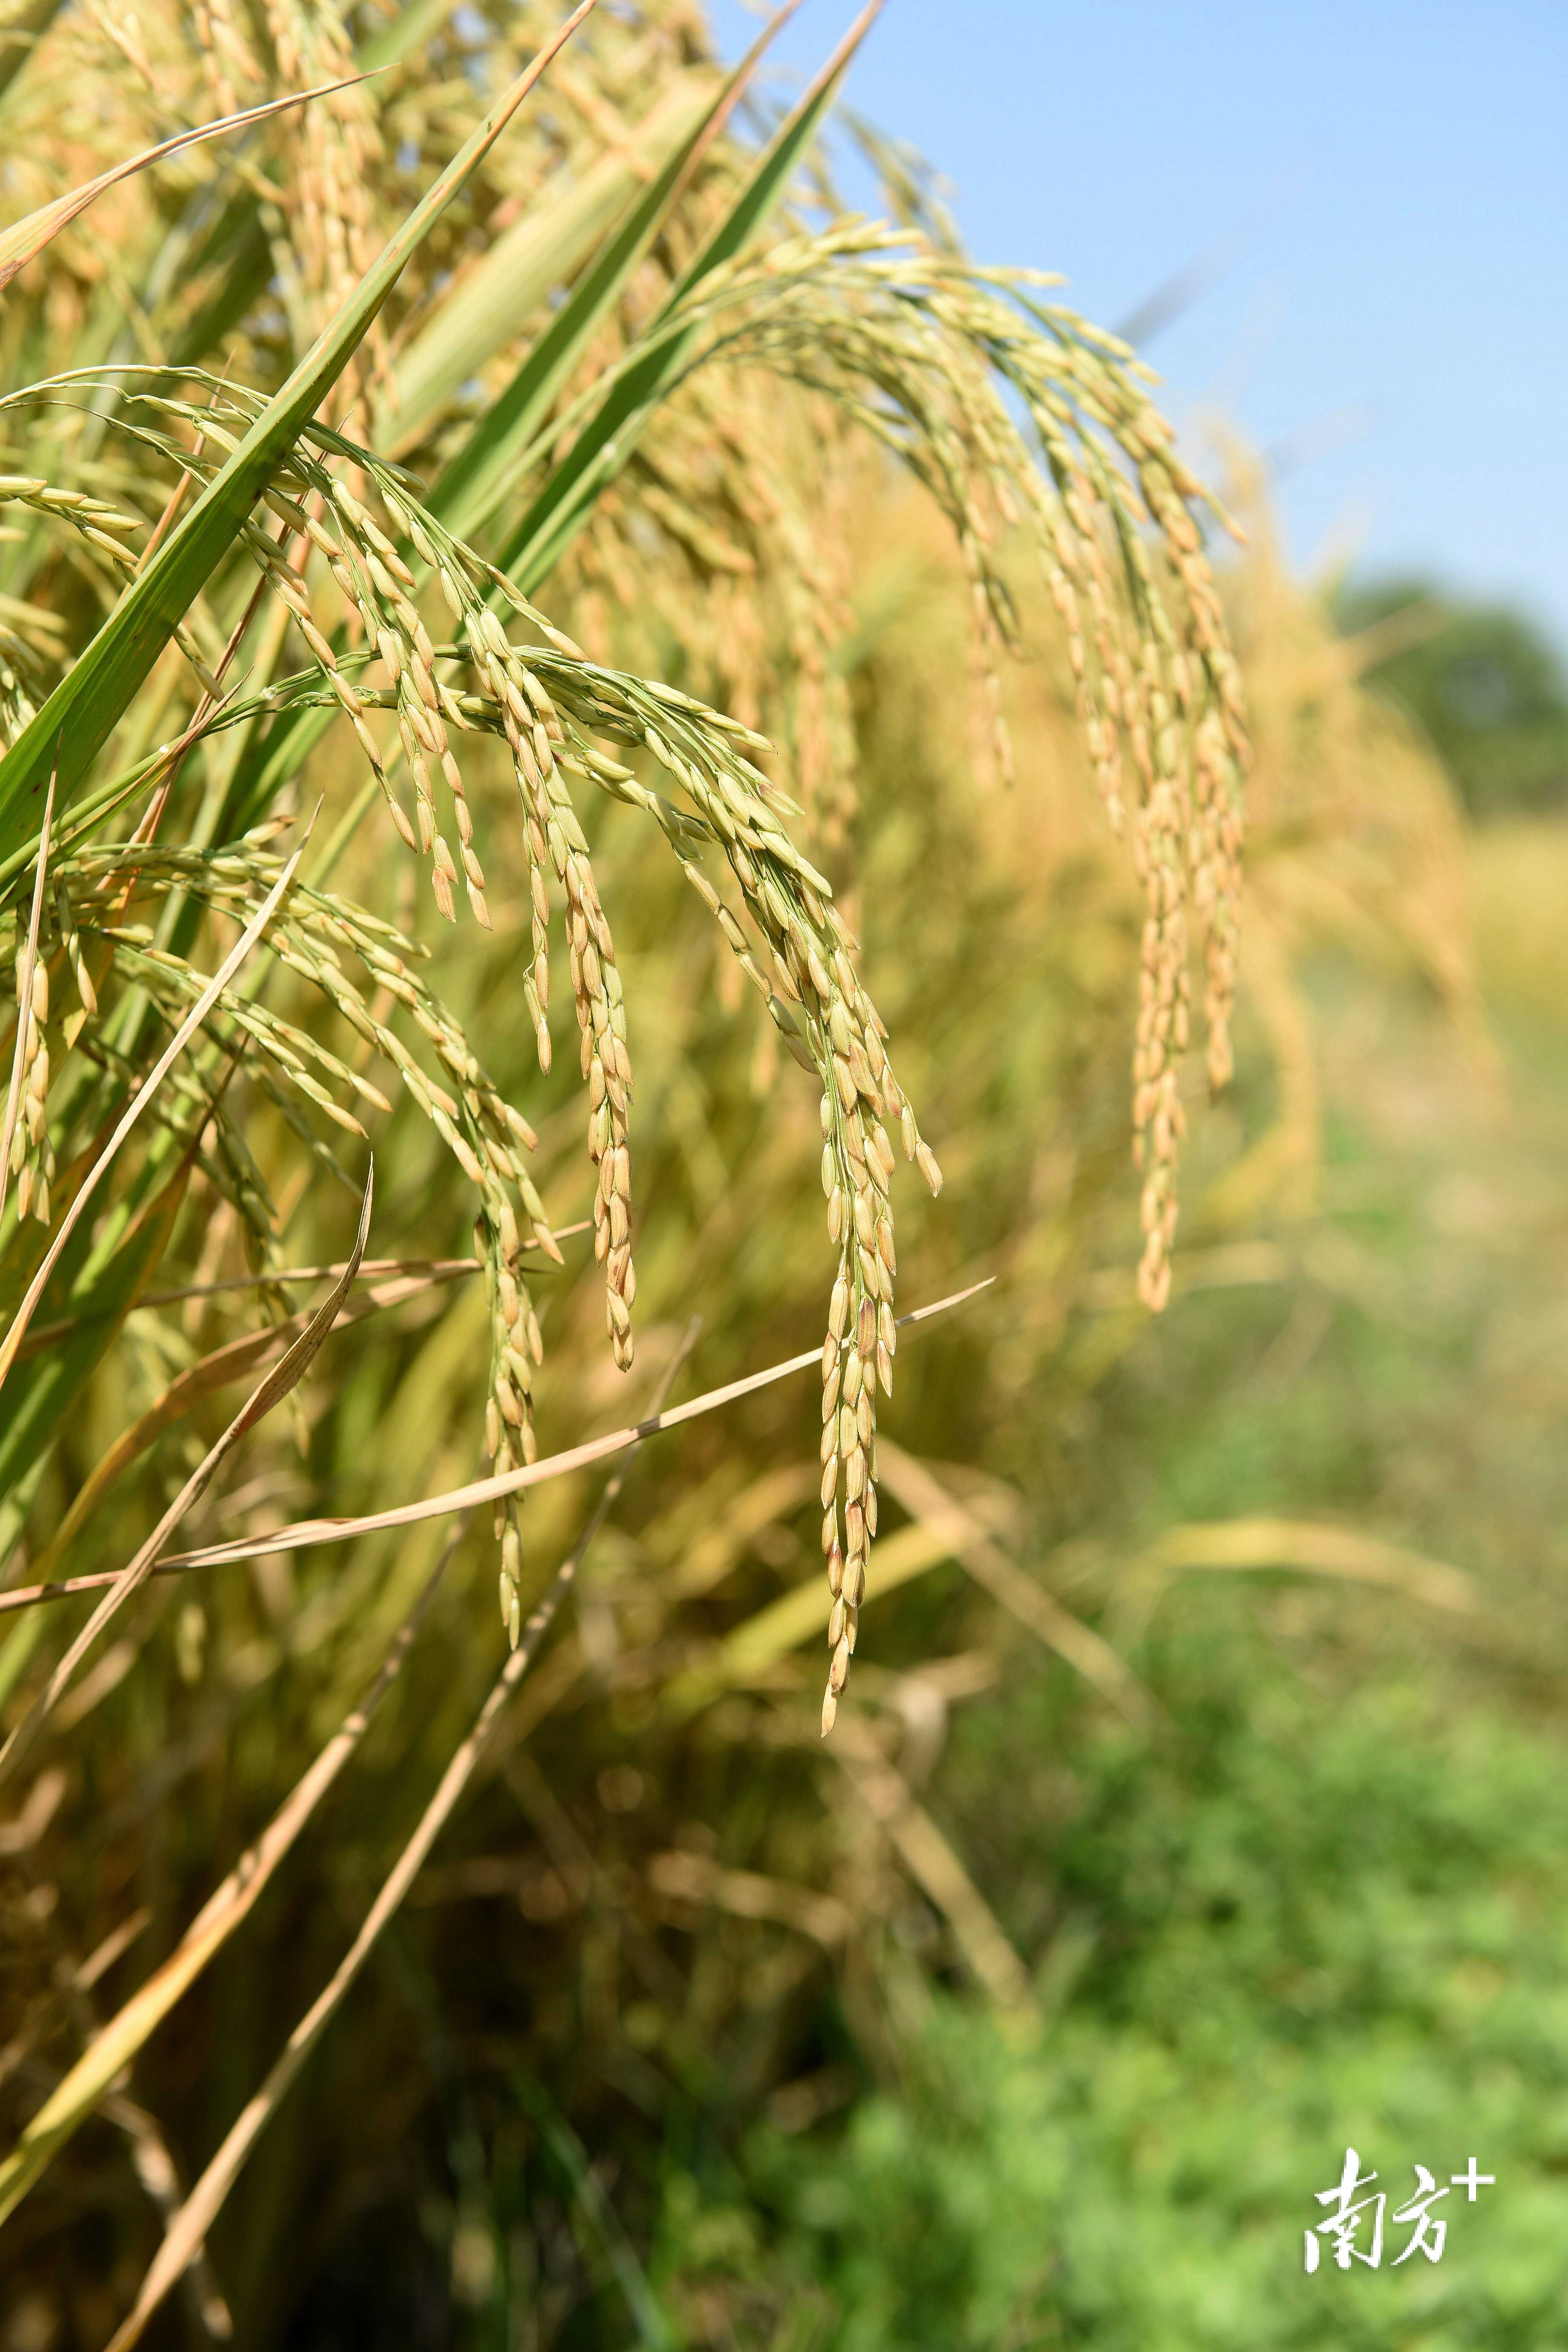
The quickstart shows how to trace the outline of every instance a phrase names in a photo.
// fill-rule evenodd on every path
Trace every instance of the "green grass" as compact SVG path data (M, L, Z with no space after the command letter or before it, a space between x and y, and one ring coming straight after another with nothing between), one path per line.
M1153 1755L1118 1730L1086 1731L1037 1674L967 1724L944 1770L945 1810L1012 1931L1035 1953L1046 2025L1037 2046L1021 2050L952 1990L937 1992L898 2091L868 2088L842 2128L802 2140L755 2130L730 2166L668 2184L662 2254L678 2298L766 2279L784 2309L823 2294L820 2342L850 2352L1084 2343L1101 2352L1269 2351L1333 2340L1374 2351L1476 2352L1568 2344L1562 2294L1568 2191L1568 1895L1560 1733L1472 1694L1464 1705L1419 1663L1325 1686L1280 1657L1287 1593L1184 1595L1144 1664L1181 1728L1175 1750ZM1401 2202L1422 2162L1445 2184L1474 2155L1498 2182L1472 2210L1451 2193L1449 2241L1440 2263L1388 2268L1407 2233L1391 2233L1384 2273L1302 2271L1302 2235L1352 2143Z
M824 2285L839 2308L827 2342L913 2352L1058 2342L1137 2352L1345 2344L1454 2352L1568 2342L1561 2299L1568 2154L1568 1991L1562 1970L1568 1895L1559 1839L1561 1752L1494 1715L1438 1722L1416 1685L1378 1686L1332 1710L1267 1681L1258 1705L1258 1661L1220 1613L1184 1640L1162 1685L1195 1744L1186 1770L1155 1770L1104 1739L1076 1750L1074 1819L1055 1831L1043 1810L1016 1839L1021 1867L1049 1880L1064 1915L1042 1968L1048 2017L1041 2046L1023 2053L952 1997L938 1997L902 2096L869 2095L831 2149L756 2134L740 2165L763 2265ZM1449 2242L1438 2265L1304 2275L1301 2235L1352 2142L1400 2202L1422 2161L1444 2182L1474 2154L1498 2183L1472 2210L1451 2194ZM1039 1710L1019 1706L1009 1728L1047 1752Z

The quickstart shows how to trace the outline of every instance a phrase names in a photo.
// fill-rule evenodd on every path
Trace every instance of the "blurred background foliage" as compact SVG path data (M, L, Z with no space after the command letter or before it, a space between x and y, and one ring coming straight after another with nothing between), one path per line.
M586 1562L568 1620L504 1718L477 1786L147 2340L421 2347L1563 2345L1568 1888L1561 1830L1568 1223L1568 837L1551 811L1560 689L1522 623L1458 618L1399 653L1403 590L1356 607L1285 573L1256 476L1227 460L1248 543L1223 580L1255 751L1237 1071L1213 1106L1190 1083L1173 1303L1139 1306L1127 1116L1142 909L1121 848L1105 837L1055 613L1019 570L1024 659L1004 674L1016 778L997 773L974 673L969 582L931 509L783 394L751 431L833 575L801 573L774 538L730 565L664 479L711 425L686 408L651 443L624 529L607 528L552 586L552 614L600 652L739 707L767 680L766 718L811 781L811 805L945 1185L900 1228L904 1297L995 1286L911 1337L887 1411L867 1643L834 1740L816 1732L823 1608L814 1383L784 1384L660 1440L644 1453ZM0 1825L5 2007L0 2087L18 2126L187 1921L360 1695L437 1557L439 1528L149 1587ZM502 1654L489 1530L466 1535L361 1753L250 1918L5 2225L5 2352L100 2346L134 2294L179 2185L188 2184L331 1972ZM652 864L631 811L585 810L639 1080L637 1410L700 1316L689 1384L710 1386L816 1342L822 1265L816 1091L781 1050L673 866ZM474 1285L437 1287L340 1333L196 1529L261 1532L321 1507L361 1510L477 1475L487 1320ZM486 826L493 937L471 925L436 940L435 975L539 1133L538 1182L559 1224L587 1214L572 1073L535 1074L515 989L528 876L498 816L510 785L484 746L464 778ZM1385 2275L1301 2273L1301 2234L1348 2145L1407 2194L1415 2163L1499 2184L1472 2208L1453 2193L1448 2250ZM135 1310L40 1476L35 1532L128 1420L246 1326L242 1301ZM586 1243L541 1283L542 1451L620 1424L627 1386L610 1364ZM463 1253L472 1203L410 1103L378 1123L376 1249ZM384 169L410 178L422 128L472 106L472 53L530 25L426 10L434 30L391 94ZM118 1565L221 1425L221 1402L174 1432L82 1531L71 1569ZM75 348L116 300L124 220L72 230L30 330ZM296 1138L263 1108L252 1143L294 1263L347 1245L348 1197L300 1181ZM639 119L706 37L694 12L643 11L609 94ZM414 866L363 828L336 885L414 925ZM240 1262L239 1233L209 1193L183 1212L170 1262L195 1280ZM595 1490L563 1479L530 1499L529 1556L552 1566ZM564 83L567 150L603 137L604 89ZM262 278L240 332L249 362L289 325ZM106 89L114 11L75 12ZM139 100L93 133L125 149L147 133Z
M1568 801L1568 684L1559 653L1529 617L1507 605L1466 601L1417 580L1389 580L1342 593L1336 601L1336 617L1347 634L1363 634L1367 686L1394 701L1417 723L1447 772L1471 816L1483 820L1525 811L1562 813Z

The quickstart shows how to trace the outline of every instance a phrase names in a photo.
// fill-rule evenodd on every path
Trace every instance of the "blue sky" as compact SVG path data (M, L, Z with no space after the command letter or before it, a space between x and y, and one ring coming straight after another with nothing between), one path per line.
M1215 247L1228 256L1222 279L1146 347L1177 422L1217 404L1257 446L1281 457L1278 506L1291 559L1305 572L1354 550L1358 578L1414 569L1464 591L1517 599L1568 649L1568 35L1565 0L889 0L851 72L848 102L923 151L952 184L952 209L974 254L1063 271L1068 299L1100 323L1118 326L1161 283ZM782 68L815 68L855 14L855 0L806 0L775 47ZM712 0L719 37L733 55L756 33L756 17L732 0Z

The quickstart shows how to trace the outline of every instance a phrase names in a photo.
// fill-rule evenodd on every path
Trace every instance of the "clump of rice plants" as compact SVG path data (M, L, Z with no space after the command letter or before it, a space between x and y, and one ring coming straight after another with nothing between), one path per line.
M9 231L0 302L0 944L16 976L0 1234L1 1770L21 1809L18 1853L47 1856L0 2203L40 2262L49 2181L93 2177L91 2119L129 2061L157 2064L163 2020L220 2002L265 1889L278 1900L330 1790L354 1811L381 1891L358 1914L347 1957L294 1937L277 1982L292 2006L198 2145L217 2150L187 2196L150 2105L121 2119L143 2176L165 2182L162 2248L140 2286L110 2270L81 2327L132 2342L198 2255L235 2182L476 1775L525 1787L560 1851L528 1884L533 1914L599 1898L519 1759L585 1675L612 1700L591 1763L606 1811L632 1822L666 1776L637 1866L655 1955L665 1914L685 1918L737 1874L677 1837L715 1753L746 1758L772 1740L800 1785L766 1694L794 1694L795 1645L826 1620L828 1682L816 1722L838 1714L867 1597L956 1548L1131 1706L1113 1652L1016 1570L995 1496L942 1490L934 1504L903 1448L878 1444L900 1325L894 1238L896 1144L936 1193L938 1160L962 1176L990 1131L919 1115L907 1051L941 1097L921 1007L963 1007L965 956L994 956L996 1060L1011 1086L1033 1055L1084 1134L1124 1142L1130 1054L1142 1163L1138 1296L1161 1307L1170 1285L1198 960L1212 1084L1231 1064L1244 696L1205 544L1206 499L1124 349L1054 300L1038 274L982 268L955 248L915 190L889 225L852 217L813 164L814 142L873 9L783 121L743 130L753 62L721 69L693 12L664 0L623 8L31 12L29 41L4 53ZM819 1452L814 1464L784 1410L727 1441L699 1409L637 1534L605 1527L588 1559L580 1475L654 1425L604 1384L651 1359L661 1395L717 1255L731 1380L757 1392L811 1277L794 1197L819 1164L828 1234ZM1097 879L1075 916L1064 865L1007 876L996 846L1039 823L1028 710L1000 656L1028 651L1077 783L1129 835L1135 910ZM980 1979L1005 2006L1017 1990L1004 1937L953 1858L937 1864L871 1730L839 1718L827 1769L922 1853ZM895 695L899 612L876 619L875 540L915 513L959 625ZM1009 1246L1056 1254L1124 1192L1039 1154ZM828 1572L737 1620L721 1590L753 1540L795 1557L795 1520ZM132 1899L165 1803L155 1755L214 1811L179 1830L183 1907ZM388 1876L366 1750L442 1772ZM1040 912L1100 939L1089 977L1051 971L1029 1001ZM937 736L973 730L984 799L960 807ZM246 1759L227 1796L203 1776L203 1742L234 1736ZM498 1585L506 1653L498 1669L465 1603ZM77 210L75 190L159 142L111 201ZM1058 1281L1020 1341L1026 1356L1069 1308ZM574 1622L514 1698L567 1594ZM913 1410L939 1422L937 1374L912 1369ZM346 1370L334 1330L376 1318ZM889 1494L911 1523L871 1552ZM130 1754L140 1781L98 1822Z

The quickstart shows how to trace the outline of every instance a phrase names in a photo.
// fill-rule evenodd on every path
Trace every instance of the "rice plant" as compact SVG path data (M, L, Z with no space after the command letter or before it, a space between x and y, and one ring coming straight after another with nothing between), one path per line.
M0 919L9 925L15 1024L1 1230L0 1468L6 1547L4 1772L23 1825L85 1837L86 1785L64 1803L77 1729L142 1688L173 1759L180 1716L224 1658L225 1721L252 1673L297 1684L297 1719L257 1786L189 1859L195 1877L232 1867L107 2021L81 2005L135 1944L137 1906L80 1880L81 1917L41 1950L16 2035L25 2086L0 2210L24 2231L79 2131L234 1937L413 1675L445 1767L434 1795L323 1988L213 2135L221 2144L189 2195L169 2189L162 2248L104 2318L134 2340L181 2279L216 2326L202 2242L263 2132L498 1741L515 1758L587 1663L623 1710L721 1726L739 1756L795 1741L765 1703L826 1621L829 1664L819 1727L887 1836L942 1906L968 1966L1002 2008L1027 2006L1016 1963L958 1858L934 1846L866 1727L839 1715L867 1598L958 1552L997 1597L1135 1717L1145 1705L1110 1645L1019 1571L984 1489L932 1493L921 1462L883 1437L878 1412L894 1385L895 1143L935 1194L942 1176L916 1109L967 1003L1004 1034L989 1066L1059 1072L1082 1135L1126 1135L1125 1055L1141 1166L1137 1295L1163 1307L1170 1289L1194 961L1212 1085L1228 1077L1246 754L1241 685L1204 541L1215 511L1177 454L1133 355L1053 299L1039 274L977 267L958 249L917 184L894 175L889 220L851 216L815 144L873 8L804 97L775 121L687 6L29 11L1 69L8 197L0 496ZM732 1461L687 1456L637 1540L648 1574L584 1589L581 1472L777 1378L819 1362L822 1432L816 1465L779 1451L742 1492ZM1081 1234L1091 1213L1114 1220L1121 1176L1008 1135L1032 1213L988 1185L956 1255L1039 1276L1012 1337L979 1326L1004 1372L1041 1360L1084 1274ZM827 1578L694 1640L691 1613L715 1593L752 1537L809 1511ZM1042 816L1077 827L1044 757L1126 837L1137 911L1100 881L1086 927ZM731 1380L662 1412L700 1269L700 1230L726 1258ZM451 1675L416 1645L441 1579L470 1577L469 1514L489 1543L507 1654L492 1672L473 1610ZM821 1165L826 1338L770 1362L780 1278L804 1286L791 1193ZM1040 1034L1041 910L1112 944L1103 978L1065 987L1081 1017ZM930 870L898 890L899 807L944 844L965 912L949 984L889 967L948 953L956 925ZM671 1847L649 1859L644 1897L684 1916L693 1904L757 1901L699 1852ZM598 1368L631 1370L639 1313L655 1302L656 1405L612 1406ZM337 1328L386 1317L363 1380L323 1390ZM1043 876L1020 920L973 929L984 892ZM177 2180L150 2110L129 2131L143 2177ZM591 1347L574 1232L592 1233L604 1335ZM638 1160L655 1170L645 1218L630 1180L634 1074L645 1083ZM93 176L161 151L111 198L77 208ZM919 660L900 667L900 628L933 578ZM946 730L984 779L962 807ZM767 1018L735 1061L748 980ZM577 1626L534 1667L569 1591ZM963 1121L925 1117L961 1169ZM871 1550L890 1494L910 1523ZM971 1349L961 1317L920 1349ZM237 1415L212 1413L230 1385L257 1381ZM571 1014L550 992L563 932Z

